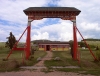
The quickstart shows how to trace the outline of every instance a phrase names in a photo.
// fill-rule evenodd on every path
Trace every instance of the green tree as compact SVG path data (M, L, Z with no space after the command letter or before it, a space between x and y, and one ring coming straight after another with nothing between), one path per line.
M87 47L85 43L81 41L82 42L78 42L78 43L80 46L81 47Z
M15 43L16 43L16 39L14 35L13 36L12 32L10 32L10 36L6 38L9 40L6 42L5 46L11 49L12 49Z

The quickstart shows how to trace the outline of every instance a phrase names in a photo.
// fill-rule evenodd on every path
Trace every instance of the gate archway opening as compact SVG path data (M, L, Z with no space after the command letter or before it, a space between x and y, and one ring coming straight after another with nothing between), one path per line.
M78 49L77 36L76 31L78 31L85 43L89 49L90 53L91 53L95 60L97 60L97 59L94 54L93 54L91 49L90 48L87 44L82 35L79 31L77 27L76 26L76 16L77 16L79 15L81 11L79 9L72 7L30 7L26 9L25 8L24 12L28 17L28 23L27 27L23 33L22 34L18 41L17 41L11 50L7 57L8 60L8 58L14 49L15 50L25 50L25 55L26 59L29 59L31 50L30 46L31 47L30 43L31 39L30 34L31 36L31 22L34 20L40 20L44 18L61 18L63 20L69 20L73 22L73 58L74 60L78 60L79 52L78 54ZM16 46L21 38L25 32L26 31L27 31L26 44L24 48L17 48Z

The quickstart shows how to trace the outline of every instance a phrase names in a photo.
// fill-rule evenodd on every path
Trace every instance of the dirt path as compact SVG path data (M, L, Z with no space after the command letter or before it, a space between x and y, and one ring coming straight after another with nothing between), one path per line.
M30 70L35 69L35 71L39 71L37 72L42 71L47 69L47 67L45 67L44 62L46 60L51 60L52 58L52 52L50 51L45 51L47 52L46 56L41 59L41 61L40 61L36 64L34 66L30 66L20 67L23 69L29 69Z
M42 58L42 60L35 65L33 66L36 67L43 67L44 65L44 61L47 60L51 60L52 56L52 52L48 51L47 50L47 55L46 56Z
M68 72L55 72L57 71L53 72L46 73L42 72L37 72L26 70L27 71L14 72L10 72L0 73L0 76L94 76L92 75L85 75L76 73Z

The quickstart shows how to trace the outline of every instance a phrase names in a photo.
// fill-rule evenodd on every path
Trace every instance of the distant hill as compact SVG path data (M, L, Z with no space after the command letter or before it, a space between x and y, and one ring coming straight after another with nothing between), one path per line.
M98 39L89 38L84 40L88 41L100 41L100 39L99 39ZM83 41L83 40L82 39L82 41Z

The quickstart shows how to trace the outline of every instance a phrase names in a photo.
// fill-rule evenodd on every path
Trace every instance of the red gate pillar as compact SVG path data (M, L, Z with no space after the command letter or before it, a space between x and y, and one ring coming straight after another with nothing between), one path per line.
M28 20L27 33L26 43L26 47L25 52L26 56L25 56L27 61L28 58L29 60L31 48L30 44L32 43L30 43L31 39L30 34L31 36L31 23L33 20L32 19L28 19Z
M73 59L76 60L77 60L77 53L78 47L77 40L76 27L76 19L71 21L73 22Z

